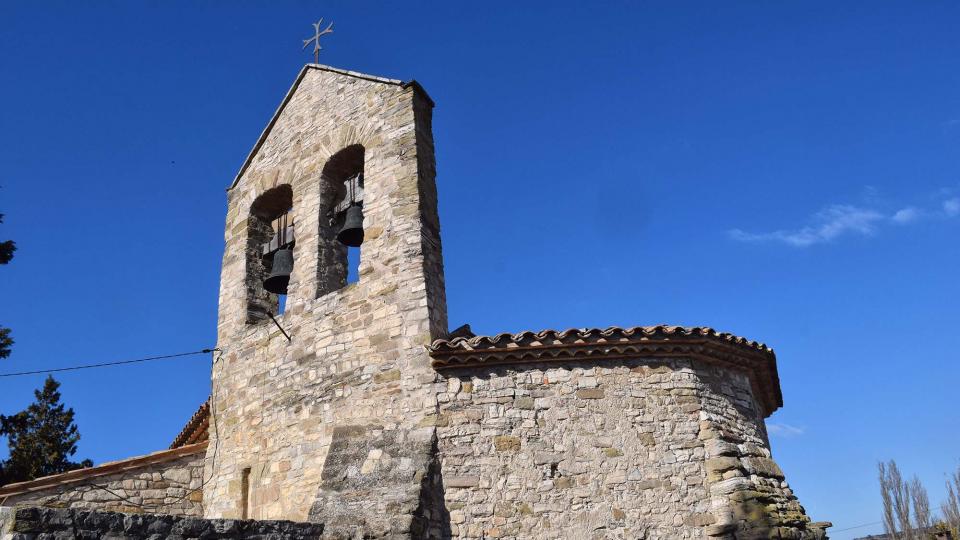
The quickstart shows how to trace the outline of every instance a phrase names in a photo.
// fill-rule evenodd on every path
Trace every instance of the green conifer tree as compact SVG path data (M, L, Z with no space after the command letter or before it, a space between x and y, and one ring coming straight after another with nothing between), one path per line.
M12 260L14 251L16 250L16 246L14 241L10 240L5 240L7 241L0 242L0 264L7 264ZM3 221L4 214L0 214L0 223L4 222Z
M76 464L69 459L75 454L80 436L78 429L74 422L74 412L72 408L66 409L60 401L59 383L49 374L42 389L35 390L36 401L21 412L10 416L0 415L0 435L7 436L10 456L2 465L0 483L20 482L89 466L93 463L89 459Z
M14 343L10 335L10 329L0 326L0 359L8 357L11 351L11 347ZM0 264L4 265L9 263L13 259L13 254L16 249L15 241L7 240L0 243ZM0 223L3 223L3 214L0 214Z

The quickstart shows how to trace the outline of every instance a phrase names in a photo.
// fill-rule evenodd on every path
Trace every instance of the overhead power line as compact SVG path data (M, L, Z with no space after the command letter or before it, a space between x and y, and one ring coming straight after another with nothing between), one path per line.
M831 534L839 532L842 532L874 525L881 524L883 521L877 521L875 522L867 523L851 527L843 528L845 529L831 530Z
M196 351L134 359L102 363L50 369L0 374L0 377L8 377L69 371L121 365L169 359L202 354L208 354L215 351L220 351L216 348L209 348Z

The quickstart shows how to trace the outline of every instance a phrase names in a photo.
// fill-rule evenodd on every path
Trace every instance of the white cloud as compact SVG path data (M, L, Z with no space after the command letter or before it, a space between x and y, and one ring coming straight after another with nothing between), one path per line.
M804 247L829 241L846 234L870 235L875 232L877 224L885 219L884 215L874 210L862 208L850 205L833 205L816 214L814 218L816 225L809 226L794 230L781 230L765 233L751 233L738 229L731 230L729 235L736 240L750 242L776 241L797 247Z
M944 201L942 206L944 212L948 217L952 217L960 215L960 198L952 198Z
M921 210L911 206L902 209L896 212L891 219L898 224L907 224L917 220L917 219L921 217Z
M736 229L729 230L728 234L732 239L743 242L777 242L800 248L828 242L845 235L869 236L877 232L880 226L891 223L899 225L908 225L922 220L954 218L960 216L960 197L952 197L941 202L939 207L925 209L912 206L905 206L890 215L872 207L880 205L875 201L865 206L843 205L832 205L813 215L810 220L813 224L797 229L786 229L757 233ZM944 197L949 192L941 191L939 196Z
M788 438L802 435L806 432L804 428L797 427L784 423L767 423L767 430L769 434L774 436Z

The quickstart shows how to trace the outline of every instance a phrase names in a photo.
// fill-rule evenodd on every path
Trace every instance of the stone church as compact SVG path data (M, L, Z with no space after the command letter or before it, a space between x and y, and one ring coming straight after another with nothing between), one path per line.
M670 539L825 538L826 523L811 523L773 459L764 420L782 404L775 354L766 345L704 327L650 326L531 331L477 337L466 327L448 330L431 118L434 103L421 85L312 64L304 66L228 189L216 349L213 354L211 395L164 451L0 488L0 538L165 538L400 538ZM350 273L350 251L363 242L354 278Z

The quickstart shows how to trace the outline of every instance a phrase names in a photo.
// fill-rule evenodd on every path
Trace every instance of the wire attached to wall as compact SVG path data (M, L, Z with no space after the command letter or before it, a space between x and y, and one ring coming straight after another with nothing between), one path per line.
M206 478L202 472L200 486L190 489L188 488L184 494L178 497L166 499L162 505L148 505L134 500L109 488L106 484L99 483L93 480L89 480L75 487L83 492L98 490L106 492L115 498L113 502L124 502L133 507L148 511L157 510L181 502L197 492L201 491L213 478L213 474ZM219 353L212 363L214 364L223 357L223 351L219 348L212 348L199 351L139 359L58 369L59 371L126 364L130 363L173 358L215 352ZM215 463L218 455L220 437L218 431L216 419L215 405L218 394L214 391L209 398L210 408L210 425L213 430L214 448L210 460ZM135 478L135 473L131 471L118 471L117 475L122 479ZM47 373L47 371L14 374L4 374L0 376L8 376L39 373ZM7 502L10 496L0 499L0 506Z
M208 348L196 351L173 354L110 362L49 369L9 373L1 373L0 377L11 377L58 372L123 365L128 364L171 359L195 355L206 354L216 351L220 351L220 348Z

